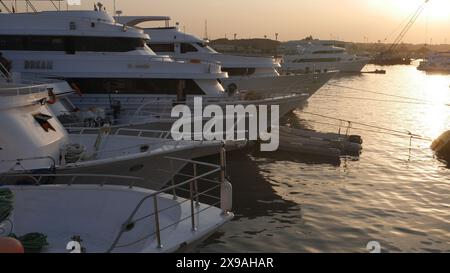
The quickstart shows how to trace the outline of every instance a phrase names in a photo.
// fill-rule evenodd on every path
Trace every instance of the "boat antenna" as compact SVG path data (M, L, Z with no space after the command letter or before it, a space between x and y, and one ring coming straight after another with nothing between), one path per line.
M208 22L209 21L205 20L204 33L204 40L207 41L209 40L208 35Z
M37 12L37 10L32 3L34 1L32 0L0 0L0 5L9 13L13 13L18 12L18 2L24 2L25 7L28 13L28 9L30 9L34 12ZM66 0L44 0L46 1L51 3L55 9L59 11L61 7L61 2L65 1ZM4 3L7 2L12 2L11 7L11 9ZM35 2L40 2L45 1L43 0L39 1L35 0Z

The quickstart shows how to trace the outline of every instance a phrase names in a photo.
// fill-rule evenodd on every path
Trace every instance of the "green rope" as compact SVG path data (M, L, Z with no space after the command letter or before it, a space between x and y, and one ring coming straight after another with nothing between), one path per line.
M8 218L9 218L13 210L13 202L14 196L11 190L7 189L0 189L0 224L4 221Z
M14 238L20 241L24 247L25 253L37 253L41 252L44 247L48 245L47 238L47 236L43 234L37 233L30 233L19 237L14 234L11 234L10 237Z
M36 253L41 251L44 247L48 245L47 236L39 233L31 233L19 237L14 234L10 234L9 237L15 238L21 242L23 246L26 253ZM14 208L13 205L14 196L13 192L9 189L0 189L0 223L7 220L11 215Z

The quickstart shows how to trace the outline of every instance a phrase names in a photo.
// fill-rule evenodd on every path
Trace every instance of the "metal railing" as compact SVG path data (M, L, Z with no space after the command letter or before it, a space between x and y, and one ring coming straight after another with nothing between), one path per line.
M103 130L107 130L109 131L108 135L117 136L134 136L144 138L162 139L171 141L173 140L172 136L172 132L168 130L155 130L141 129L137 129L118 127L117 128L111 127L73 127L67 129L70 134L87 135L98 134ZM189 133L185 133L194 140L197 133ZM205 142L204 140L202 141L199 140L195 142ZM202 135L199 132L198 135Z
M16 80L14 78L12 73L8 71L2 63L0 63L0 78L4 79L6 83L6 86L12 86L7 88L2 86L1 90L4 94L9 92L12 95L23 95L44 92L48 91L47 84L58 83L58 80L44 79L33 79L33 78Z
M5 81L9 82L9 81L11 78L11 74L1 62L0 64L0 73L1 79L2 77Z
M110 127L97 127L95 128L69 128L67 129L70 134L85 135L97 135L96 143L94 146L94 151L89 152L88 159L95 159L101 154L104 158L108 153L112 156L116 155L116 157L118 153L126 154L124 153L134 153L136 154L146 152L152 149L160 147L165 144L171 144L175 148L179 147L183 143L177 142L169 138L168 132L164 131L151 131L149 130L145 133L152 133L154 136L145 136L143 135L146 130L139 130L127 129L119 128L112 132ZM162 140L154 143L143 143L119 148L115 149L100 149L101 142L106 141L104 140L110 136L135 136L160 139ZM86 160L81 157L75 162L80 162ZM124 133L126 131L137 134L137 135L128 134Z
M220 95L202 95L203 104L216 104L220 106L229 105L236 105L241 104L246 105L251 103L256 104L268 104L277 103L281 100L288 100L297 97L308 97L309 94L296 93L282 94L266 94L257 92L252 95L253 92L243 92L232 96ZM146 96L138 98L131 96L129 97L123 96L116 98L121 101L123 108L131 112L135 111L136 116L143 116L138 113L145 112L152 115L166 116L170 115L172 108L177 102L174 95L169 97L169 95L164 97L150 96ZM78 101L78 104L85 106L96 105L109 106L110 102L108 96L87 96ZM180 102L190 107L193 106L194 100L194 96L189 95L185 101Z
M39 11L38 10L33 4L33 0L0 0L0 5L9 13L13 13L18 12L18 9L17 2L25 2L26 13L27 11L28 13L30 8L35 13ZM49 2L54 7L56 11L62 11L61 2L65 2L67 0L35 0L35 2ZM12 7L15 9L11 9L3 2L13 2L13 3ZM66 2L66 10L68 10L68 5Z
M129 128L124 128L118 127L120 128L106 127L93 127L95 128L87 127L73 127L68 129L69 134L88 135L93 134L97 134L103 130L109 130L109 135L122 136L130 136L145 137L152 138L167 139L171 139L171 131L159 130L133 129Z
M183 222L189 221L193 232L197 230L199 223L196 222L196 216L212 208L220 208L222 199L221 189L222 183L228 183L226 179L226 161L225 148L221 149L220 165L173 157L165 157L173 163L176 161L185 163L187 167L183 170L189 169L189 165L192 166L192 173L184 173L180 172L171 178L171 185L142 198L126 219L119 232L108 249L107 252L137 244L155 236L158 249L163 248L163 244L162 231L166 230ZM102 178L102 183L80 183L79 185L98 185L102 187L110 184L109 180L132 181L127 184L130 189L134 188L136 183L145 183L146 179L142 178L126 176L91 174L3 174L0 178L29 178L37 186L41 185L41 181L48 181L49 178L59 178L58 182L63 179L65 183L56 183L70 186L76 184L77 178L95 178L96 182ZM155 229L136 241L120 245L119 244L122 237L131 227L144 220L154 218L154 227ZM167 224L162 226L160 220L161 214L186 203L190 203L190 214ZM136 217L138 212L142 211L145 201L153 202L153 209L143 216ZM160 203L160 199L166 199L170 195L176 202L166 207L161 208ZM208 201L200 201L201 197ZM228 213L228 211L223 210L223 213Z
M38 186L43 185L42 181L48 178L59 178L58 183L56 184L70 186L76 184L76 180L82 178L101 178L103 182L97 183L91 183L94 185L104 186L110 184L114 184L110 182L108 184L108 179L126 181L133 181L128 183L131 189L135 183L140 182L145 182L145 179L143 178L131 176L111 175L101 174L42 174L20 173L6 173L4 174L0 174L0 179L15 178L18 179L28 179L33 182L33 186ZM7 183L1 183L1 179L0 181L0 185L11 185ZM67 183L60 183L62 178ZM82 186L82 183L78 184ZM84 185L88 185L85 182Z
M0 88L0 90L2 93L2 95L27 95L48 92L46 86L44 85L27 85L23 86L10 84L14 87L2 88L4 87Z
M141 199L124 224L118 234L113 243L107 252L110 252L117 248L121 248L134 245L146 240L154 236L156 237L157 248L163 248L161 232L182 222L187 221L191 221L191 228L194 233L197 229L197 224L194 217L211 208L220 206L221 202L221 194L220 196L221 185L226 182L226 168L225 163L226 161L225 150L221 149L221 161L220 165L211 164L202 162L171 157L166 157L171 160L184 162L192 165L193 169L193 175L179 173L178 176L189 178L176 184L173 177L171 186ZM137 223L150 217L154 217L155 225L155 231L133 242L122 245L119 245L120 240L127 231L128 227L133 226ZM190 202L190 215L163 227L160 224L160 214L182 204ZM169 192L175 201L180 197L176 191L185 191L188 196L181 201L176 202L176 204L162 209L158 209L158 197ZM147 215L134 219L147 200L153 200L153 212ZM214 203L200 210L200 197L207 197L213 200ZM200 192L199 189L199 183L206 183L208 182L214 184ZM209 167L210 170L200 174L198 172L198 166ZM207 178L215 174L219 174L219 181ZM209 194L215 190L219 191L219 197ZM183 189L186 185L189 189ZM227 213L225 210L223 213Z
M208 142L212 144L216 142L218 146L220 141L207 141L202 138L202 140L193 141L175 141L172 137L171 131L136 129L120 128L100 127L96 127L94 128L67 128L67 130L70 134L85 135L92 135L97 134L99 139L100 137L103 142L103 137L107 138L109 136L126 136L153 139L159 139L162 140L154 143L145 143L114 149L99 149L89 153L89 158L94 159L100 154L104 157L108 154L113 154L129 152L134 153L140 153L148 151L154 148L158 148L166 144L170 144L174 149L187 144L188 142L192 144L203 144ZM190 138L195 139L196 134L192 134L186 133ZM81 157L77 162L84 161Z
M8 160L0 160L0 163L12 163L13 165L10 169L10 171L19 171L18 169L19 167L21 171L26 171L27 169L23 167L22 163L29 161L44 160L48 160L50 161L50 165L47 167L50 169L55 168L57 163L57 162L54 157L48 156L41 156L43 157L38 157L20 158Z

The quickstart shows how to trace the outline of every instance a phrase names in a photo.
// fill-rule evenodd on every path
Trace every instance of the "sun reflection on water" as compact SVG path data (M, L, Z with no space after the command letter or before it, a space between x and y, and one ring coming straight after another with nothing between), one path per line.
M445 131L450 129L446 127L447 121L449 117L450 104L449 95L450 93L448 76L442 75L427 75L423 83L426 88L427 96L428 94L427 101L431 101L431 105L426 106L424 117L420 119L424 126L424 135L433 139L434 139L441 135Z

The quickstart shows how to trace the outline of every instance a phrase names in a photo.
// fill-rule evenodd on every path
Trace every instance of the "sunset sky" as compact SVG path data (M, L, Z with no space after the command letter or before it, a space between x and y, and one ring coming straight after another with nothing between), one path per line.
M237 33L238 38L259 37L266 35L272 39L278 31L280 40L300 39L308 35L324 39L337 39L361 42L368 38L370 42L382 40L392 41L406 22L406 18L414 13L423 0L278 0L116 0L117 9L123 11L125 15L168 15L188 31L203 37L205 21L208 20L208 31L210 38L233 37L233 33ZM406 42L421 43L430 42L434 44L450 42L450 0L430 0L426 8L405 39ZM82 0L82 7L92 9L94 1ZM108 10L113 11L113 0L100 1L105 4Z

